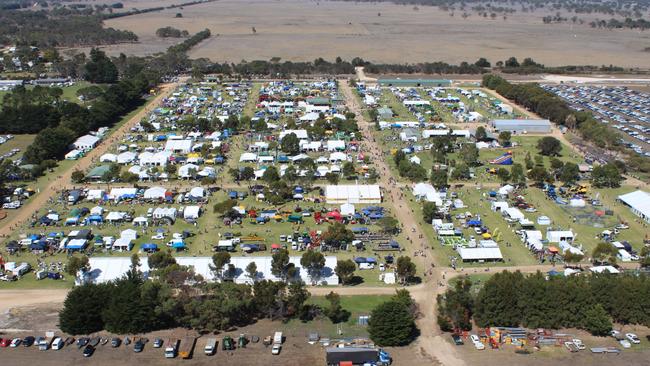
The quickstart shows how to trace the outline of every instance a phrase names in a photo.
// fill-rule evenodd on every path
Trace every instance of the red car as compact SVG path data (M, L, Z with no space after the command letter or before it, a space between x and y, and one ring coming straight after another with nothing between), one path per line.
M9 338L5 339L0 339L0 347L8 347L10 345L11 341L11 339L7 339Z

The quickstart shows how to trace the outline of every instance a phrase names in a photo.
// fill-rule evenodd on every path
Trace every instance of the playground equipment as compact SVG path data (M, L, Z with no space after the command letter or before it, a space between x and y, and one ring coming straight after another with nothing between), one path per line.
M512 156L512 152L508 151L501 156L495 159L490 162L491 164L502 165L512 165L513 163Z

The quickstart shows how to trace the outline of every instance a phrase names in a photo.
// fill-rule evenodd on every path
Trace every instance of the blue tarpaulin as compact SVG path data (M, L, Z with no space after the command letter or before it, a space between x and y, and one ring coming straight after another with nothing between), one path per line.
M172 243L172 248L177 249L184 249L186 247L184 242L180 241L175 241L177 242Z
M145 251L156 251L158 248L157 244L151 243L145 243L141 245L141 249Z

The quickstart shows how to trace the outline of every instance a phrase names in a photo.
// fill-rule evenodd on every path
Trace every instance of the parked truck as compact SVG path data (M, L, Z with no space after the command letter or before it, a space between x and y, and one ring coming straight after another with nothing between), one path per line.
M165 358L174 358L177 356L178 350L179 340L177 339L170 338L166 343L165 354Z
M196 337L184 337L181 342L180 345L179 356L183 359L190 359L192 356L193 352L196 342Z
M214 355L216 352L217 342L216 338L211 338L207 339L206 344L204 348L204 353L209 356Z
M275 332L273 339L273 343L272 352L273 355L279 355L282 347L283 337L282 332Z

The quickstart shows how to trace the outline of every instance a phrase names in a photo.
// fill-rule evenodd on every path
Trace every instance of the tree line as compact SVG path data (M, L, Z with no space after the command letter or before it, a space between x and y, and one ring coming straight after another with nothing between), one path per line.
M0 42L6 44L28 45L42 47L72 47L89 45L93 46L137 41L138 37L132 32L103 27L102 21L99 17L92 15L83 15L76 12L66 16L56 16L46 10L33 11L11 10L1 10L0 15Z
M504 271L496 274L486 281L478 291L473 290L471 282L467 277L458 281L442 295L438 295L438 323L443 331L470 330L474 324L479 327L490 327L494 326L559 329L564 328L580 328L600 336L607 335L612 328L612 322L623 324L650 325L650 315L646 310L650 305L650 279L646 276L599 274L566 277L562 276L547 276L539 271L535 274L525 275L520 272Z
M308 303L310 295L303 281L291 280L295 268L288 263L288 253L282 250L273 256L272 273L284 280L276 282L257 279L257 267L253 261L244 269L252 284L238 284L226 279L233 270L228 253L216 253L209 268L221 282L208 282L189 267L179 265L169 251L159 251L147 258L150 270L147 281L140 270L140 259L136 253L132 256L130 269L122 278L103 284L84 284L74 287L68 294L59 315L59 323L61 330L71 335L88 334L104 330L119 334L142 333L181 326L203 332L229 331L236 327L252 324L261 319L286 321L293 319L308 321L318 317L327 317L334 323L346 322L352 314L342 307L339 294L332 292L325 296L328 304L323 307ZM372 310L368 328L369 335L374 342L382 346L396 346L409 344L418 334L415 322L417 307L407 290L398 290L395 295ZM324 261L321 253L309 251L302 256L301 265L308 270ZM72 257L69 262L69 273L74 274L88 270L88 260L84 257Z

